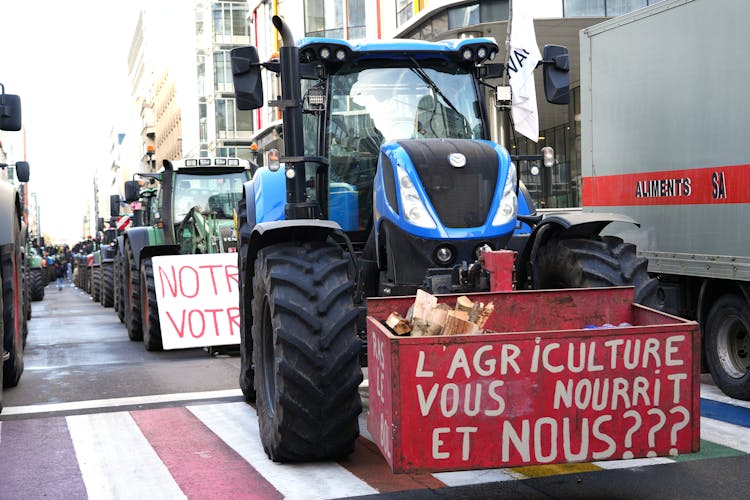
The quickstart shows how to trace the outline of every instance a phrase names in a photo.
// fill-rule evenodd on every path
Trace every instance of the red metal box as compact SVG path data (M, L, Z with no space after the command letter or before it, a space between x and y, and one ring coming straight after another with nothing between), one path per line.
M484 328L495 333L443 337L396 337L382 323L392 311L405 316L415 297L368 298L368 343L369 399L368 429L394 472L446 471L673 455L699 451L699 331L697 323L665 314L632 303L632 287L610 288L478 293L469 295L473 301L494 302L495 310ZM454 305L457 296L444 295L438 301ZM633 326L600 327L604 324Z

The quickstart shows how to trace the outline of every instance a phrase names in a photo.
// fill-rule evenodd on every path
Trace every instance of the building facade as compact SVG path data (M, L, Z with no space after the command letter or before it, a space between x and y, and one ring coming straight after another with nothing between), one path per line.
M296 36L319 36L335 38L411 38L431 41L470 37L494 37L501 50L496 61L505 61L504 50L512 4L507 0L303 0L301 16L298 2L250 0L251 38L262 60L278 50L278 38L270 22L272 14L283 15ZM534 143L519 135L509 138L495 138L515 154L523 155L536 154L546 145L555 148L555 165L538 176L531 175L531 162L520 162L521 175L538 207L572 207L580 205L580 142L579 31L604 20L657 2L657 0L533 0L535 32L540 49L547 44L565 45L570 51L571 100L568 106L551 105L545 102L540 72L536 71L536 86L540 120L540 141ZM277 110L266 107L255 112L254 127L261 131L280 118ZM264 83L266 95L278 92L277 79L266 71Z

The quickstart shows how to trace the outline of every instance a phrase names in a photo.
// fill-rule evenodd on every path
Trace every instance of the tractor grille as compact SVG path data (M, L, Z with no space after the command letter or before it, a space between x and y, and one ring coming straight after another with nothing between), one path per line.
M222 227L219 229L220 237L222 238L225 251L236 251L237 245L237 239L235 235L234 227Z
M471 140L449 139L422 139L424 140L398 141L410 157L418 172L422 183L436 211L444 226L450 228L468 228L481 226L486 222L491 203L496 190L499 161L496 151L487 144ZM466 166L459 168L453 167L449 162L449 154L461 152L466 158Z

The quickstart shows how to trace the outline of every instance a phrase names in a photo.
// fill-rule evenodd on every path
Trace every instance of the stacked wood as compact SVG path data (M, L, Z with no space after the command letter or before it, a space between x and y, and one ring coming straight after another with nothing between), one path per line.
M428 336L443 335L447 336L484 333L484 326L494 310L494 303L473 302L468 296L459 296L453 309L446 303L438 303L436 297L419 289L414 302L405 318L394 311L385 322L395 335Z

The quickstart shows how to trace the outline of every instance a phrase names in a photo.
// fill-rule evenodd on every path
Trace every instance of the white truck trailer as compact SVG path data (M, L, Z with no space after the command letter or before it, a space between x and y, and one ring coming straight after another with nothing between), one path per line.
M743 61L750 36L746 23L750 16L750 2L733 0L667 0L581 31L581 148L584 210L626 213L641 223L639 233L628 235L649 262L648 270L659 278L660 308L697 321L701 324L704 364L719 387L729 396L750 401L750 167L750 150L747 137L750 66Z

